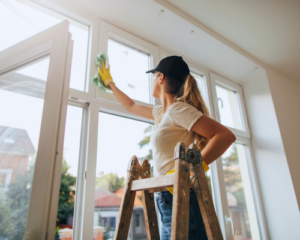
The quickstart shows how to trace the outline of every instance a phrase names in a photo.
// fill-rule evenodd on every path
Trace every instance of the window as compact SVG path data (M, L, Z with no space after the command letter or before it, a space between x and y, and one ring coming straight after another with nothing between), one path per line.
M76 216L74 216L74 230L72 239L92 238L102 231L105 239L112 239L115 230L119 204L122 196L122 184L125 180L127 163L134 154L140 159L145 158L152 159L149 137L153 127L152 122L137 116L128 114L116 101L111 93L99 89L95 96L85 92L85 78L89 31L89 27L30 1L0 1L0 18L2 35L8 36L0 42L0 51L9 47L66 19L71 22L70 29L74 44L70 87L80 91L70 90L70 98L87 105L87 109L73 105L68 107L64 145L64 159L69 167L65 175L75 180L75 184L67 184L68 193L60 191L61 195L73 195L76 205L80 198L78 188L85 191L84 200L78 203L75 213L83 224L76 228ZM0 120L0 127L21 130L27 137L29 149L23 157L16 151L10 151L8 161L0 157L0 186L5 186L4 198L11 198L12 187L16 187L16 179L26 177L26 181L21 183L18 190L26 196L22 209L23 214L15 218L13 205L6 206L6 215L14 226L18 221L26 225L28 207L32 183L33 168L40 135L41 121L49 62L49 58L45 57L16 70L0 76L0 110L3 115ZM92 50L109 53L112 76L118 87L133 99L146 105L155 104L152 96L151 75L144 72L153 68L159 63L159 50L165 51L147 42L95 18L89 18L89 22L93 22ZM255 216L254 204L249 195L250 178L244 170L245 161L249 165L248 149L250 144L238 142L235 145L238 152L238 164L241 177L237 183L243 187L243 196L247 207L237 211L229 206L231 217L236 227L236 235L240 235L247 230L246 235L256 239L257 230ZM234 104L240 126L226 123L237 136L249 138L247 124L243 107L241 91L238 86L232 85L216 76L213 88L215 97L219 96L217 87L234 95ZM141 209L135 208L133 213L131 230L137 235L144 233L144 217ZM206 83L207 75L199 73L196 69L192 73L196 79L202 95L209 108L209 96L212 92L208 92ZM0 154L7 148L18 148L19 141L5 131L0 133ZM212 166L207 177L213 193L221 190L214 187L216 169ZM235 192L230 192L233 188L230 182L223 177L224 190L227 204L227 191L235 197ZM219 122L225 121L226 117L220 110L222 101L216 102L217 116L221 115ZM65 223L72 225L73 206L70 207ZM220 160L217 167L225 172L231 170ZM19 160L17 167L7 166L13 157ZM136 206L141 206L141 193L137 192L135 202ZM22 238L25 229L21 228L17 230ZM6 234L5 237L0 228L0 237L9 238ZM84 150L78 154L83 144ZM55 233L48 231L50 237ZM0 198L1 204L7 203ZM91 70L95 68L92 63ZM100 42L96 42L99 36ZM228 157L224 154L224 160Z
M146 72L149 68L149 62L150 60L149 55L122 44L111 39L108 39L108 51L109 61L111 68L111 73L116 84L123 92L132 98L139 101L147 103L151 103L149 83L150 81L150 74L146 74Z
M6 184L7 175L9 174L6 173L0 173L0 188L5 188Z
M40 60L8 73L0 76L0 113L1 111L0 125L0 142L0 175L1 187L7 188L0 196L0 201L1 209L5 209L5 212L0 212L0 218L5 220L6 231L0 226L0 238L10 238L14 236L23 236L27 220L28 211L31 195L31 189L35 167L36 154L38 150L38 145L40 134L41 123L44 104L45 80L41 76L47 75L49 58L48 57L44 60ZM35 69L42 65L33 77L28 73L28 69ZM21 226L16 229L10 226Z
M241 118L237 104L238 99L238 95L235 91L229 90L221 86L217 85L216 86L216 90L218 103L218 107L220 115L220 119L222 124L229 127L234 128L241 130L244 130L242 125Z
M95 195L94 218L94 226L104 226L99 219L108 218L118 218L119 210L124 189L124 184L127 174L127 165L132 156L136 155L140 161L146 158L152 163L152 152L150 146L150 136L153 125L145 122L139 121L100 112L99 114L98 137L98 150L96 172ZM136 213L142 206L141 192L137 192L135 198L133 214L133 225L135 225L140 218L135 217L141 213ZM134 226L130 226L131 231L135 234L135 230ZM114 229L110 229L110 234L114 234Z
M146 71L155 67L157 63L155 61L158 57L158 47L133 35L103 21L101 21L100 33L99 52L100 53L106 52L108 54L111 73L114 81L119 88L132 99L141 104L151 105L155 104L155 99L152 95L152 78L151 74L147 74ZM101 88L98 88L96 95L98 99L103 99L114 103L118 103L118 101L112 93L108 92Z
M242 88L236 84L225 79L221 77L211 73L210 75L212 91L212 94L214 101L215 112L216 120L227 127L235 134L242 137L250 138L250 134L247 121L245 109L242 96Z
M0 2L0 22L6 24L1 24L0 27L1 35L6 37L1 38L0 47L0 51L7 48L28 38L66 19L67 19L71 22L69 30L72 34L72 38L74 42L72 63L71 74L70 87L83 91L85 88L85 81L88 44L89 27L39 5L35 4L30 1L24 1L21 2L14 0L9 1L5 0ZM32 69L26 71L31 74L34 73ZM23 4L23 2L28 4Z
M247 147L242 144L234 143L222 156L222 160L225 184L226 186L227 200L231 218L233 219L235 230L235 235L240 235L241 239L259 239L259 233L256 213L254 205L253 194L251 188L248 170L246 160L247 162Z
M224 230L229 231L230 227L226 227L226 224L233 224L232 229L235 229L235 232L227 233L228 237L234 235L233 239L260 239L261 229L258 223L262 221L262 213L256 210L260 208L257 204L257 198L258 194L252 166L252 159L250 153L250 136L242 94L242 88L236 84L216 75L211 73L210 76L212 90L211 88L214 103L216 120L230 129L235 135L237 139L215 164L216 168L212 166L214 173L218 175L217 179L213 177L220 189L216 191L217 197L216 196L217 205L223 210L218 212L220 224ZM228 221L229 218L233 221Z
M203 76L193 72L191 72L191 74L195 79L197 82L198 87L200 91L202 97L205 102L205 103L209 110L210 107L209 106L208 94L206 82L204 77Z
M115 227L116 222L116 218L114 217L99 217L100 221L99 224L100 222L100 226L101 225L112 230L114 230L116 226Z
M136 214L135 217L136 223L135 221L135 226L138 227L140 226L140 214Z
M60 189L57 215L56 222L57 227L62 228L67 228L65 227L73 228L74 207L75 203L76 194L76 185L78 173L81 132L83 110L79 107L69 105L67 111L67 115L65 131L64 146L63 159L61 171Z

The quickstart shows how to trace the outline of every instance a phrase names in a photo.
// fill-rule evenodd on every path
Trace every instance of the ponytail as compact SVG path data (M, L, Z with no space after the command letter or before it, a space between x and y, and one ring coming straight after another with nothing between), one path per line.
M184 102L189 104L193 106L203 113L205 115L209 117L209 112L201 95L196 81L194 77L190 74L188 74L185 79L186 80L179 81L172 78L168 76L164 76L167 82L167 86L166 91L167 93L175 95L175 102ZM207 144L209 140L209 139L196 133L196 145L201 152ZM155 124L159 123L161 119L162 115L162 113L158 118Z
M209 117L209 111L204 101L200 92L196 81L194 77L190 74L188 74L184 83L182 87L176 96L175 99L176 102L184 102L189 104L193 106L203 113L205 115ZM196 133L196 145L201 152L203 149L207 144L209 140L209 139Z

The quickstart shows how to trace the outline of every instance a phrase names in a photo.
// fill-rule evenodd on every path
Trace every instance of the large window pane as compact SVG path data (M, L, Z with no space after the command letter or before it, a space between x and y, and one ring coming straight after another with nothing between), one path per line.
M64 144L63 160L61 172L61 180L59 196L58 209L56 222L57 226L56 231L56 237L62 234L62 229L65 235L69 228L70 235L72 236L73 223L74 209L74 205L76 194L76 182L78 170L79 157L80 143L81 132L82 118L82 108L71 106L69 105L67 109L67 114L65 131Z
M238 105L240 100L239 101L238 95L237 93L231 90L229 90L221 86L217 85L216 86L216 90L218 101L218 106L220 118L221 123L229 127L235 128L240 130L244 130L241 119L241 113L240 113Z
M49 58L33 63L22 68L0 76L0 111L1 115L0 120L0 239L18 240L23 238L27 221L28 210L30 201L31 189L35 166L36 154L38 150L38 146L43 108L46 77L48 72ZM32 68L36 70L31 74Z
M108 42L108 50L109 60L111 73L115 83L120 89L130 97L137 100L147 103L151 103L150 98L152 95L150 97L149 82L150 74L145 73L149 68L149 55L136 50L117 42L113 40L109 39Z
M70 87L84 91L86 64L87 57L88 35L89 27L79 23L62 15L40 6L31 2L29 6L14 0L4 0L0 2L0 30L1 34L0 51L22 41L66 19L67 19L71 22L69 30L72 35L74 42L72 64L71 72Z
M246 153L247 149L244 145L235 143L223 154L222 159L228 203L230 212L230 216L234 222L235 232L234 239L239 240L260 239L258 229L257 219L253 200L246 160Z
M133 120L103 113L99 113L99 120L98 143L98 150L96 176L95 202L94 217L94 230L102 227L104 232L104 239L113 238L124 188L124 183L127 173L127 166L129 161L133 155L137 156L139 160L146 158L152 163L152 154L149 142L152 129L152 124ZM137 192L134 204L134 208L132 217L128 239L147 239L146 233L145 222L142 205L141 192Z

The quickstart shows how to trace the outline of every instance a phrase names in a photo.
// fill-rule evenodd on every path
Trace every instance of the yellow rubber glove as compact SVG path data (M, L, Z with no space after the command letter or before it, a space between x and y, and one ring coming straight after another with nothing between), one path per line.
M202 164L204 172L207 172L209 169L208 165L203 161L202 160ZM165 174L168 175L175 173L175 169L174 169L170 170L170 171ZM168 191L173 195L173 187L167 187Z
M100 68L98 68L98 71L102 81L103 81L104 85L109 88L108 84L113 81L110 71L110 65L107 69L105 66L103 61L101 61L102 69Z

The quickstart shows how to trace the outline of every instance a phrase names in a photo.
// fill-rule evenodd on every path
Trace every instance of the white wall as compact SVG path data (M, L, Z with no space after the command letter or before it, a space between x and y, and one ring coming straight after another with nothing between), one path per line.
M252 139L253 149L262 198L270 239L275 240L289 239L290 240L296 240L300 239L300 217L295 194L287 160L284 149L273 101L266 73L262 73L244 82L243 86L245 101Z
M300 207L300 172L299 174L300 166L300 84L290 80L287 78L271 70L267 72L270 87L279 126L287 160L298 204L298 207Z

